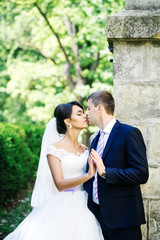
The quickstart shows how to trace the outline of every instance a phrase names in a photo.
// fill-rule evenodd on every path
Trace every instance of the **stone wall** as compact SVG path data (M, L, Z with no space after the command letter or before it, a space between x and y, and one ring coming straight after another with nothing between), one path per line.
M143 236L143 240L160 240L160 11L133 11L129 10L116 15L108 17L107 33L108 41L113 43L113 68L114 90L114 95L116 103L116 116L121 122L136 126L142 131L147 148L147 152L150 176L147 184L141 186L142 190L146 215L147 224L142 226ZM126 3L128 7L134 7L131 3L138 2L138 0L131 1L127 0Z
M151 10L160 9L160 1L158 0L133 0L135 1L130 0L126 0L126 10L144 10L148 9Z

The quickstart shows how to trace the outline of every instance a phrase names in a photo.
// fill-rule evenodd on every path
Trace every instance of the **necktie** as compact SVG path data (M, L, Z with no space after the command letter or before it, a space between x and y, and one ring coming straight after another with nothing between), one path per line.
M97 152L100 156L101 158L103 153L104 147L104 139L105 133L106 132L102 131L100 133L99 142L98 140L97 150L96 150ZM95 174L95 179L93 183L94 191L94 196L97 204L98 202L99 204L98 195L98 191L97 176L97 171Z

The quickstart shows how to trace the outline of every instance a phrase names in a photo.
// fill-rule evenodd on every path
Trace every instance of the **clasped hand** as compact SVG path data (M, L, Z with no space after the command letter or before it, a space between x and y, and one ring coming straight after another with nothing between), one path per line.
M90 174L93 174L94 175L97 169L98 174L101 175L103 175L101 174L105 171L105 167L103 161L98 153L93 149L92 149L90 154L89 157L89 162L88 160L89 166L89 170Z

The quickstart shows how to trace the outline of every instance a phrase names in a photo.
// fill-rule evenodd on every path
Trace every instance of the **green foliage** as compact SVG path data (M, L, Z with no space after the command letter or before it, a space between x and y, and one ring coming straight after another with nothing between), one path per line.
M25 191L25 197L21 198L23 199L18 200L17 204L13 207L9 209L1 209L0 214L0 239L4 239L4 237L14 230L20 223L29 213L31 210L30 202L32 190L32 186L28 188L27 194Z
M39 154L40 150L41 140L44 129L43 127L27 126L24 128L19 126L7 124L0 124L0 173L1 171L0 178L1 183L0 188L1 195L0 196L0 205L6 205L12 202L12 200L16 198L28 184L35 179L35 171L36 173L39 158Z
M0 116L0 120L12 123L23 122L46 122L52 117L54 107L61 102L66 102L77 99L84 104L87 94L95 90L112 88L112 64L110 61L113 55L109 52L106 37L106 23L107 15L120 11L124 8L124 4L125 0L73 0L14 0L10 1L0 1L0 58L2 59L0 65L0 101L1 105ZM98 89L95 87L98 83Z
M29 124L24 124L26 125L22 125L22 126L25 131L26 137L25 141L26 141L28 146L32 153L34 153L35 156L39 158L41 144L43 132L44 132L44 126L38 125L39 126L35 125L30 126Z

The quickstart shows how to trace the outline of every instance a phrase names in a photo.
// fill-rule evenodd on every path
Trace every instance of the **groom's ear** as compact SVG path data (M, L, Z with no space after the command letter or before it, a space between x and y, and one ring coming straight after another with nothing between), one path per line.
M103 106L99 104L98 107L98 112L102 112Z

